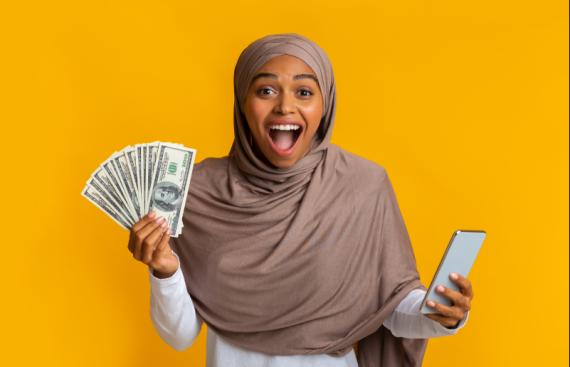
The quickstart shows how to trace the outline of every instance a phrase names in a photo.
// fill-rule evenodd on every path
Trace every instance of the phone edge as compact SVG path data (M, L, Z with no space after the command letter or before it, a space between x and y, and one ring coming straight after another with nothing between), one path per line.
M425 296L420 307L420 313L425 306L428 300L428 296L430 293L432 289L436 279L441 269L447 255L455 238L461 231L462 230L456 230L453 234L447 246L443 256L433 277L429 287L428 288Z

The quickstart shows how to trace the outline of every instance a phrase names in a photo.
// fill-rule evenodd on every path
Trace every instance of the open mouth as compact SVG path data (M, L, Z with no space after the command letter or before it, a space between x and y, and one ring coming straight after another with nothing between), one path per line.
M270 123L267 127L266 132L268 136L271 148L280 156L287 156L293 153L300 139L299 138L304 128L298 123L293 124L289 123L286 124L282 123Z

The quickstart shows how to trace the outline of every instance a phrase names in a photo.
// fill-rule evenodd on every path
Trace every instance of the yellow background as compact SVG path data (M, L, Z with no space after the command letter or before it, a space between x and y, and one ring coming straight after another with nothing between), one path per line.
M323 46L333 62L338 91L338 108L333 143L385 166L391 178L413 243L423 284L428 285L454 229L484 229L489 234L470 275L476 296L468 323L456 336L430 340L424 366L568 366L569 347L568 220L568 1L345 1L277 2L273 1L97 1L5 1L0 7L2 159L2 276L0 365L9 366L205 366L206 328L192 347L180 354L165 344L155 331L149 317L149 286L146 266L133 260L126 247L128 234L79 194L89 176L112 152L134 144L158 140L178 142L198 150L197 160L226 155L232 142L233 72L239 54L251 41L268 34L296 31Z

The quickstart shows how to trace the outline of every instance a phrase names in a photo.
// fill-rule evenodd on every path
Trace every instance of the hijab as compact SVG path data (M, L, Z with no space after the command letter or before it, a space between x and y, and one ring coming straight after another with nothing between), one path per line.
M406 295L414 289L426 289L420 282L412 247L389 177L380 165L350 153L330 143L336 111L336 89L332 66L327 54L314 42L297 34L269 35L252 43L240 55L234 74L234 141L229 155L221 158L208 158L195 165L183 217L184 230L178 238L171 240L171 247L179 257L187 288L199 315L210 329L223 339L239 347L272 355L303 355L326 354L336 357L347 355L358 341L358 366L367 367L421 366L428 339L395 338L382 324ZM280 54L300 58L315 72L323 98L323 114L309 153L289 168L276 168L265 163L256 157L250 143L250 132L244 113L245 100L253 76L264 63Z

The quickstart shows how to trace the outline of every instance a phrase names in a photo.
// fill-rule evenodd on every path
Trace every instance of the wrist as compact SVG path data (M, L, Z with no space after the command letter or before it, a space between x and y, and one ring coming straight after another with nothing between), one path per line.
M466 318L468 314L468 312L466 312L463 317L463 318L458 321L454 326L446 327L448 329L453 330L458 329L464 320L466 320Z
M454 326L447 327L446 325L447 330L448 329L456 329L459 325L461 321L460 319Z
M161 272L155 269L153 269L153 276L159 279L164 279L172 277L176 272L176 270L169 272Z
M172 277L177 271L180 265L179 264L178 257L173 255L174 261L170 261L166 262L166 264L175 265L171 267L165 267L165 269L158 270L154 268L150 267L153 269L153 276L159 279L164 279Z

